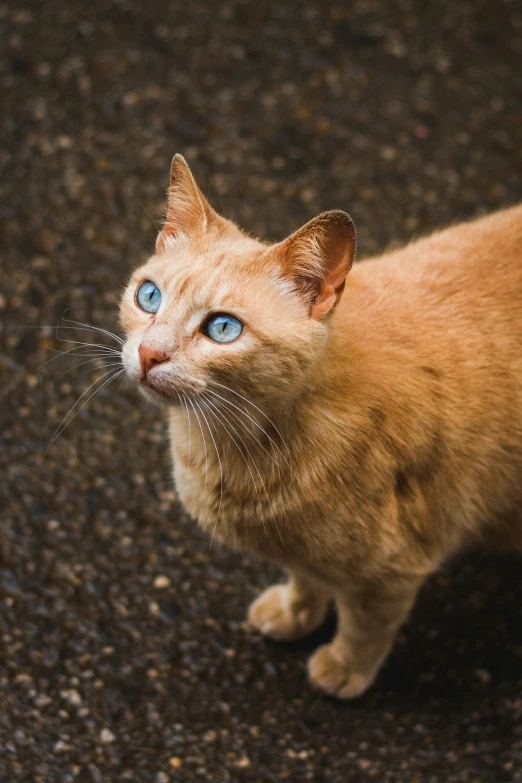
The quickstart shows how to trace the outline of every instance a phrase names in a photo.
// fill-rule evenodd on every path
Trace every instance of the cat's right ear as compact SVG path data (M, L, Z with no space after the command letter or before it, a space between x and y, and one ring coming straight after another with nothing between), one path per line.
M168 191L167 213L164 225L156 240L156 252L161 253L168 245L169 241L177 238L180 234L191 235L197 232L203 232L207 230L209 223L219 217L212 208L199 188L185 159L182 155L176 154L172 161L170 173L170 183Z

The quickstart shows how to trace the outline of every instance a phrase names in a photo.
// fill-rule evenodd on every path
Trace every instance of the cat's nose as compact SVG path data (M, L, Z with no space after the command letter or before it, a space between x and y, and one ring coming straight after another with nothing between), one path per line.
M144 376L155 366L168 360L170 358L162 351L142 343L138 350L141 368L142 372Z

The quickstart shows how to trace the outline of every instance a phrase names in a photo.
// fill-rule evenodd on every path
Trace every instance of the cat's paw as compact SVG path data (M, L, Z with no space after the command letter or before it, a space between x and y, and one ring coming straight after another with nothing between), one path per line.
M320 647L310 659L308 665L309 680L314 687L340 699L350 699L361 695L371 684L373 680L373 675L369 675L358 672L335 657L332 643Z
M248 622L263 634L277 641L289 641L298 639L303 637L318 627L322 622L326 613L327 603L323 596L318 596L305 601L295 599L288 585L274 585L263 592L251 605L248 612Z

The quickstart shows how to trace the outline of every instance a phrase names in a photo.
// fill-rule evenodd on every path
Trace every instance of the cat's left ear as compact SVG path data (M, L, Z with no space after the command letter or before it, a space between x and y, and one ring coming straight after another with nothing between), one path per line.
M356 230L351 217L345 212L338 210L332 210L319 215L285 240L277 245L273 249L286 275L290 278L298 293L304 297L309 307L310 316L319 320L324 318L333 309L340 299L344 289L346 277L351 268L354 259L356 247Z
M164 250L170 239L175 239L181 233L188 235L198 232L205 232L212 221L220 220L219 216L212 208L199 188L185 159L182 155L176 154L172 160L168 195L167 216L163 227L157 238L156 245L157 252Z

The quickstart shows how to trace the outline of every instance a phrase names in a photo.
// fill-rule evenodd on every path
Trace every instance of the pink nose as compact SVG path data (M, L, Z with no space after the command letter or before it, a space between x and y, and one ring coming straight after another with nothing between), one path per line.
M168 360L169 358L165 353L159 350L143 344L141 344L139 348L139 355L142 372L144 376L155 366Z

